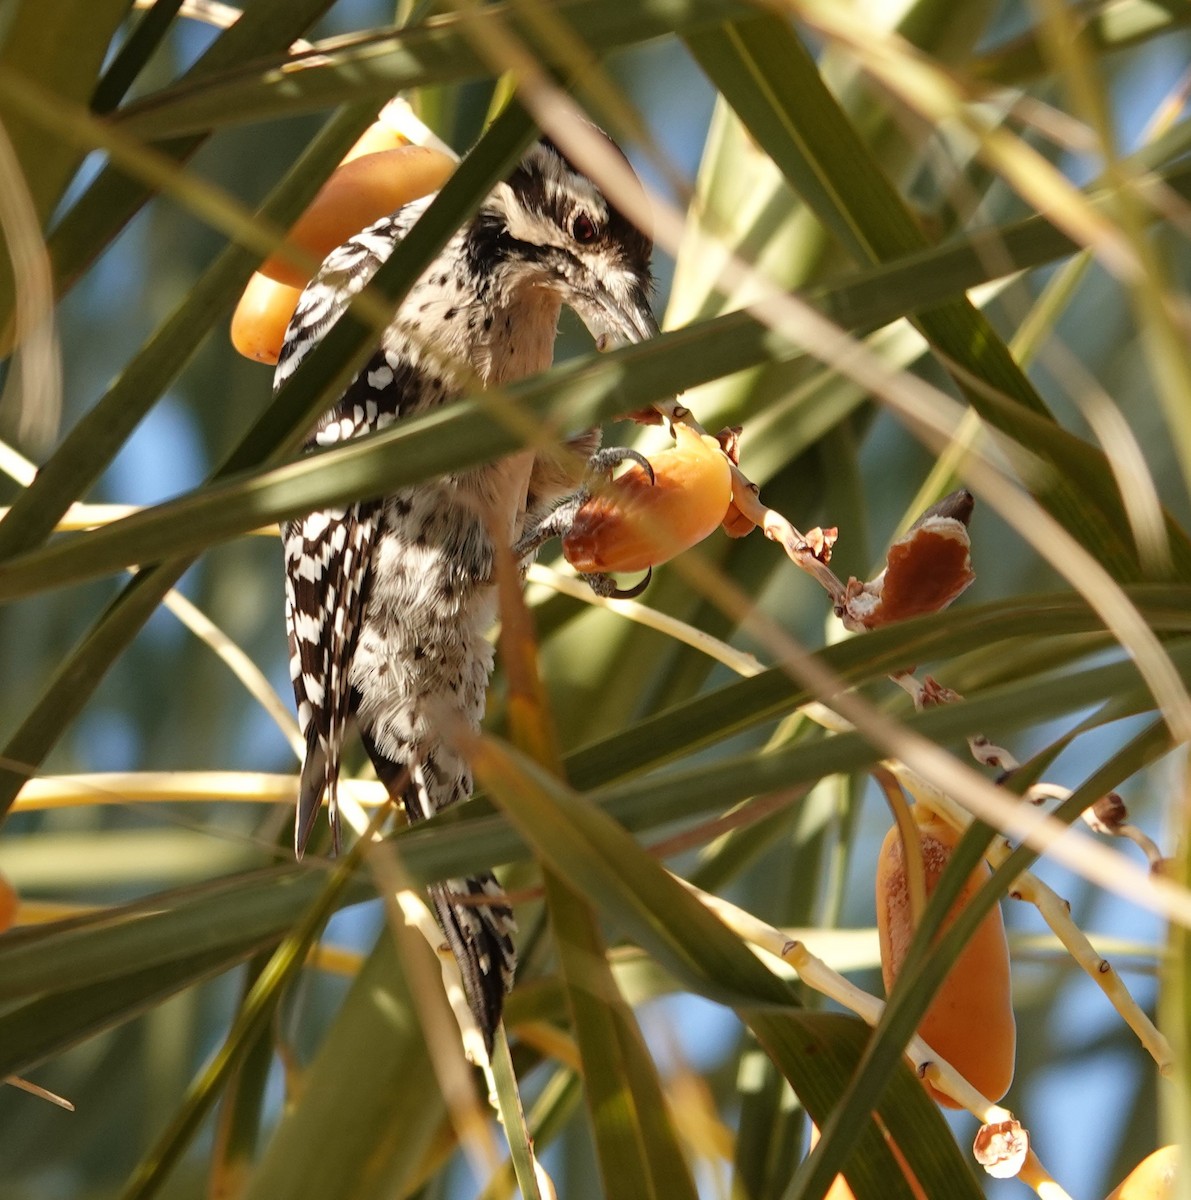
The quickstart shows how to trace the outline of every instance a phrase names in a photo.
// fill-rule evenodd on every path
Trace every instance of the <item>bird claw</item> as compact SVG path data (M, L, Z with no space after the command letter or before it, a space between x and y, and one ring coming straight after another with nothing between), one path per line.
M592 494L587 484L582 484L578 489L531 528L525 531L512 548L513 558L519 561L533 553L552 537L565 537L572 527L579 510ZM587 475L592 476L607 476L624 461L632 461L642 468L648 476L651 485L657 483L653 466L645 456L634 449L622 447L609 447L597 451L587 460ZM617 598L629 598L628 594L620 596L614 586L611 592L599 594ZM640 591L632 591L631 595L636 596Z
M652 574L652 567L648 567L644 577L631 587L623 589L617 586L613 577L602 573L584 573L580 576L589 586L595 594L605 599L633 599L641 595L651 582Z
M608 447L598 451L589 458L587 466L589 474L598 475L607 475L624 461L633 461L646 472L651 484L657 482L653 466L647 458L637 450L624 447Z

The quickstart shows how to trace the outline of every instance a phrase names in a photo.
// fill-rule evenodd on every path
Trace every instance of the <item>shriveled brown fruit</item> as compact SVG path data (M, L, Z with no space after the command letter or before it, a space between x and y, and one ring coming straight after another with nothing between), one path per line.
M970 559L970 541L967 526L974 502L970 493L959 490L926 511L909 531L890 546L884 570L870 582L850 581L840 617L850 629L872 629L944 609L964 591L975 578Z

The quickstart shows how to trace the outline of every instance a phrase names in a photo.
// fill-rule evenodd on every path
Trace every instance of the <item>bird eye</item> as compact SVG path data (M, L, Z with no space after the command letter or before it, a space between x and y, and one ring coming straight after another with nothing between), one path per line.
M571 235L575 241L583 245L590 245L599 238L599 232L593 220L585 213L581 212L572 217L571 228Z

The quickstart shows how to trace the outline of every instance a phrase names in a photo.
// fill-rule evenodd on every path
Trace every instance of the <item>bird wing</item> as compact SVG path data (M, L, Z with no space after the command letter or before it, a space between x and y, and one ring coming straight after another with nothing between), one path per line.
M330 792L330 815L337 849L339 838L336 790L343 740L351 705L350 668L364 615L380 513L380 503L373 501L342 508L318 511L286 525L283 536L286 565L286 611L291 657L291 672L298 708L299 723L307 745L296 816L295 849L300 857L314 824L324 791Z
M375 547L383 520L384 500L376 499L336 508L319 510L286 524L282 532L286 571L286 606L293 681L301 729L307 744L296 817L295 848L300 857L314 824L324 791L329 792L329 809L336 850L340 842L336 791L344 733L351 710L350 670L365 612ZM376 352L333 409L322 417L310 441L310 446L327 446L385 428L401 415L409 389L405 373L395 373L383 348Z
M336 790L344 732L351 705L350 668L363 619L382 504L376 500L345 507L321 510L286 524L282 532L286 566L286 609L293 682L306 749L296 814L295 851L300 858L314 825L324 792L329 792L329 809L336 850L340 842ZM276 391L296 370L396 246L417 213L410 208L380 220L332 252L300 298L285 337L273 383ZM329 445L382 428L401 414L405 378L393 370L383 350L377 351L315 428L306 448Z

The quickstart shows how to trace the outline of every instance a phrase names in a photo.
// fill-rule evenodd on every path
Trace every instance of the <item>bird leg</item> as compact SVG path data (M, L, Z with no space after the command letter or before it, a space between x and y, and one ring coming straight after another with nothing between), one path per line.
M592 487L585 481L546 515L525 531L512 548L513 558L519 561L532 554L553 537L564 537L572 527L579 509L592 497ZM651 483L655 481L654 469L648 459L636 450L620 447L609 447L598 450L589 457L586 467L587 479L609 477L614 469L625 461L635 462L645 471ZM593 582L596 576L584 575L598 595L611 596L619 594L613 583L611 591L603 591ZM632 590L632 595L638 595L640 590Z

